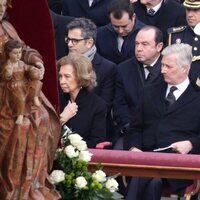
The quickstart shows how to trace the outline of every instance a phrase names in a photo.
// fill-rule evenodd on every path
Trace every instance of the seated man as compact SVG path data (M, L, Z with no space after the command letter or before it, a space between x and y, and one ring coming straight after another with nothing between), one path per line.
M128 1L120 0L112 0L112 1L108 9L108 14L110 19L110 23L99 28L98 27L96 44L98 53L102 56L111 61L118 64L126 60L135 56L133 51L135 46L134 44L136 35L138 32L145 24L138 20L134 12L134 8L132 4Z
M143 87L147 85L154 84L163 80L162 76L160 72L161 62L161 56L160 54L163 47L163 36L161 31L157 27L151 26L143 26L139 31L136 36L135 43L135 53L136 59L134 58L128 60L121 63L117 66L117 72L115 90L115 97L113 103L113 116L117 129L121 130L119 131L116 130L116 139L117 141L114 147L116 149L123 149L122 145L123 135L126 134L126 131L135 112L136 107Z
M147 87L144 90L141 100L138 105L135 117L131 124L129 129L125 137L124 144L126 149L130 149L134 152L149 151L159 148L170 146L167 152L176 152L182 154L186 154L191 153L196 154L200 153L200 126L200 106L199 108L200 97L199 86L189 81L188 75L192 59L192 47L187 44L175 44L165 48L162 53L163 57L161 63L161 72L163 75L165 82ZM192 181L168 179L142 178L133 178L130 183L126 200L160 200L161 196L162 185L165 181L169 184L174 192L181 193Z

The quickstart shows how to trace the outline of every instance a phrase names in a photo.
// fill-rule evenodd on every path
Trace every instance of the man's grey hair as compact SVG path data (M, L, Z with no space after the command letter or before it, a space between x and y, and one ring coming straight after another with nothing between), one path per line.
M170 54L175 54L177 62L177 64L181 67L183 67L185 65L189 66L189 68L192 62L192 46L191 46L188 44L181 43L179 44L173 44L164 48L161 54L164 56Z
M90 19L84 18L76 18L70 22L67 26L67 31L70 30L74 29L78 28L76 29L81 29L81 35L84 39L88 39L91 38L95 41L96 41L97 29L97 28L94 22L93 23Z

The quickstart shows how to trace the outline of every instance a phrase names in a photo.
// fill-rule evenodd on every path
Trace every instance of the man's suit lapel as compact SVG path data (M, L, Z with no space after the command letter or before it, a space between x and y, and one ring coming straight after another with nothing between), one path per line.
M145 79L145 74L143 64L142 64L138 62L137 63L138 74L139 74L141 82L143 86L148 84L148 85L158 82L159 79L162 80L161 69L161 58L162 60L161 55L153 67L151 72L151 76L146 80Z
M145 76L143 67L144 66L140 63L138 61L136 66L138 71L140 81L141 81L142 86L146 85L145 84Z
M153 67L151 71L151 76L147 79L147 83L150 84L154 83L159 79L160 79L162 75L161 74L161 55Z
M111 23L110 22L107 26L108 30L109 29L111 36L109 38L109 46L111 46L114 52L119 56L121 55L121 53L118 49L118 38L117 40L118 36L118 35L115 31Z
M177 100L175 103L170 106L169 107L167 110L166 114L170 114L172 112L177 111L177 110L182 108L185 104L187 104L193 100L196 96L197 94L194 93L194 89L195 90L193 85L190 83L186 90L183 93Z
M158 83L156 87L154 87L154 89L151 94L153 96L150 98L154 99L154 103L155 109L159 114L163 115L166 111L166 105L165 96L167 85L165 82L161 82L159 85Z
M92 64L94 69L97 74L100 69L101 64L102 60L102 56L101 58L100 55L97 53L96 52L92 61Z
M162 77L160 70L161 72L161 58L162 60L161 55L153 67L152 72L151 70L152 75L153 76L151 76L149 81L151 82L149 83L153 83L159 78L160 78L161 75Z

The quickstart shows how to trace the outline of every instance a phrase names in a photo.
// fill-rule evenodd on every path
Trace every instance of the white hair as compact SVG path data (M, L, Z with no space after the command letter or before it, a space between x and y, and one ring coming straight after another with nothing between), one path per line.
M190 45L182 43L178 44L173 44L164 48L161 54L164 56L170 54L175 54L177 63L180 67L182 67L186 65L187 65L189 68L192 62L192 47Z

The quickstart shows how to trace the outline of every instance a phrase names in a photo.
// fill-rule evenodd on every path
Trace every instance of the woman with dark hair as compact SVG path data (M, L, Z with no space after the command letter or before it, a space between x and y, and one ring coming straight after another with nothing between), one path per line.
M92 92L91 91L96 85L96 76L94 71L92 67L91 61L82 54L74 53L70 53L69 55L60 59L57 64L58 69L60 86L63 92L63 98L61 98L61 110L60 119L61 123L67 125L71 129L81 135L86 142L89 148L95 148L96 144L101 142L105 140L106 134L106 104L103 99L102 99Z

